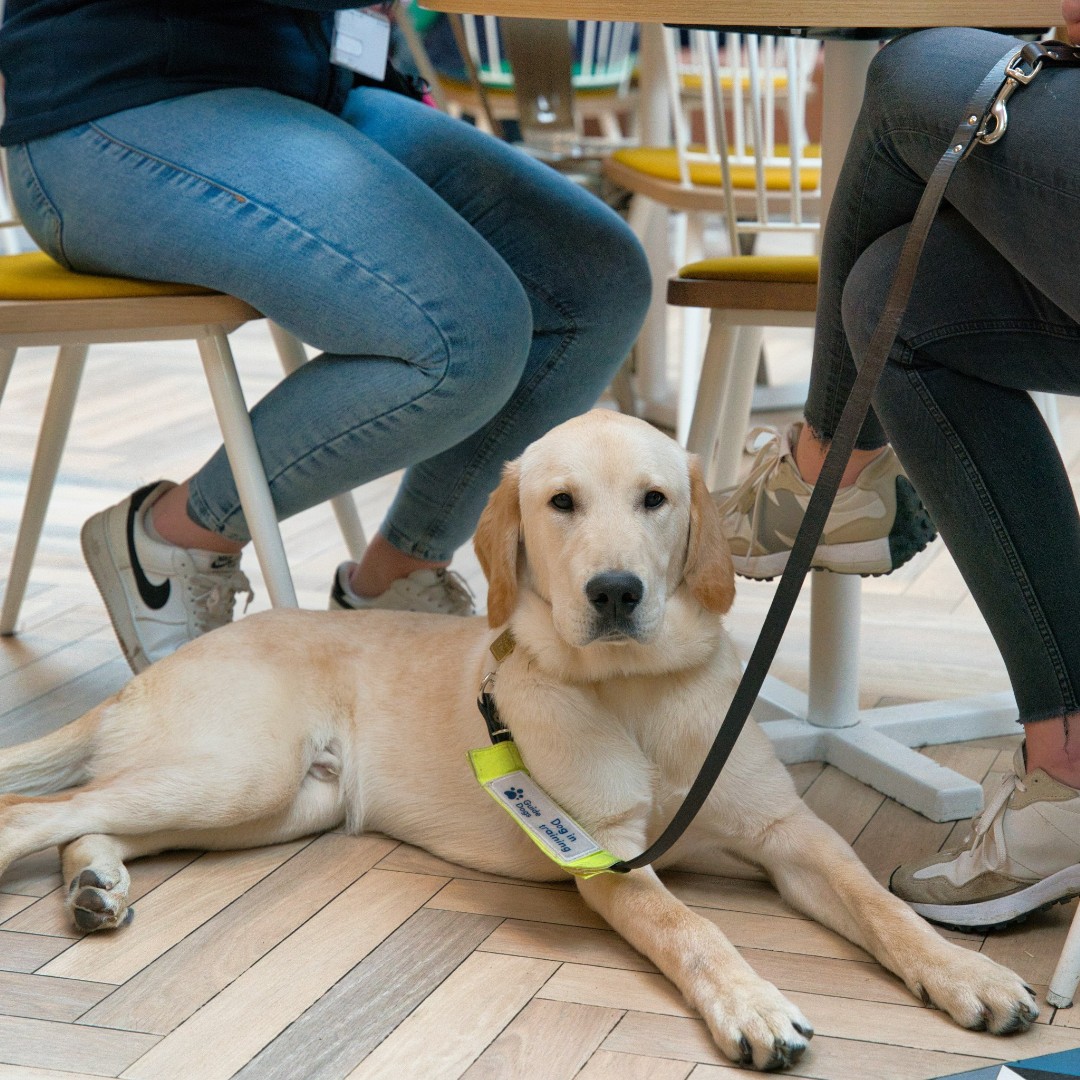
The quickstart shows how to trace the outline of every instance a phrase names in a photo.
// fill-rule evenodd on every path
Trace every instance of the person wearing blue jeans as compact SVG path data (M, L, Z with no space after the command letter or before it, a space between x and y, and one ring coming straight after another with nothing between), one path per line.
M899 562L923 545L932 533L910 513L900 530L903 476L883 464L895 454L944 539L991 630L1007 667L1025 734L1014 768L978 819L963 846L896 869L891 887L928 918L967 929L1000 925L1080 892L1080 524L1070 481L1053 439L1028 391L1080 394L1080 166L1072 133L1080 100L1080 68L1047 68L1008 100L1008 131L994 146L978 146L956 170L922 256L912 296L835 506L843 513L865 507L864 521L834 522L833 564L843 563L843 550L907 530ZM805 505L859 364L875 329L916 204L972 93L1010 45L1010 38L981 30L943 28L903 36L886 45L871 65L863 108L851 140L823 237L815 344L805 422L774 440L770 459L724 504L731 533L741 535L744 562L781 545L762 531L768 497L787 492ZM1077 22L1080 4L1066 0L1066 21Z
M14 200L29 232L44 250L72 270L204 285L239 297L321 352L257 403L250 416L280 519L397 469L406 472L384 523L359 564L343 563L333 584L332 607L384 606L463 613L472 599L448 566L455 549L467 541L505 462L554 425L592 406L626 356L648 307L650 284L644 253L623 221L601 201L522 152L387 87L401 84L390 68L384 85L330 63L336 5L313 0L283 4L245 0L218 7L169 0L150 11L120 0L8 0L0 53L7 89L6 145ZM224 450L220 450L186 483L155 483L86 523L83 547L129 660L137 670L197 634L231 618L235 593L248 587L237 560L249 536ZM153 600L168 581L172 587L168 604Z

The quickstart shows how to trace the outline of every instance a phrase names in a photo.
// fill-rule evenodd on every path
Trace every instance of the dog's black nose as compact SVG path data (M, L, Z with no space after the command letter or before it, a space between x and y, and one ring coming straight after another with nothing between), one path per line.
M643 597L644 585L637 575L627 572L606 572L594 576L585 586L586 595L597 612L613 620L622 619L630 616Z

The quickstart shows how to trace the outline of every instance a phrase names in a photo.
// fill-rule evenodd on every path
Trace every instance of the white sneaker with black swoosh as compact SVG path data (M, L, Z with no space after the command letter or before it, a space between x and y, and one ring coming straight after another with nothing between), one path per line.
M859 575L884 575L902 565L934 539L937 530L891 448L887 448L864 468L854 483L838 490L812 562L814 568ZM747 477L737 486L712 493L721 513L736 572L745 577L768 580L782 573L814 487L803 480L793 458L801 424L797 423L784 432L762 427L750 432L758 453Z
M85 559L104 602L125 657L136 674L199 635L232 621L236 593L253 594L248 579L239 568L240 556L187 549L150 537L145 527L145 515L153 504L175 485L165 480L142 488L118 504L89 518L82 528L81 539Z

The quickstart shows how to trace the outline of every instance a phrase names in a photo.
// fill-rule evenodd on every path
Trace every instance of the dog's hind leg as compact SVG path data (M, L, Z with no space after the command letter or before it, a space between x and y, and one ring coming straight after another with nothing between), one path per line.
M130 878L125 863L133 859L167 850L188 849L232 850L280 843L334 827L341 822L344 811L337 784L307 777L291 806L265 817L231 826L154 832L140 835L83 835L65 846L62 853L62 874L69 887L65 904L75 926L82 931L112 929L128 924L135 912L129 905Z

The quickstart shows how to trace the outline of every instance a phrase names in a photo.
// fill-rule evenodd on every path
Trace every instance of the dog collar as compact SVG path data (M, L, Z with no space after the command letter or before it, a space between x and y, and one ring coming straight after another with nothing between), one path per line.
M485 721L492 744L509 741L512 737L510 732L501 721L491 690L495 681L496 669L486 674L481 684L477 701L478 708ZM488 647L497 665L513 652L516 643L511 629L507 628Z
M481 684L477 705L486 723L492 745L467 752L477 782L511 817L544 854L563 869L575 875L588 878L609 871L619 861L598 843L533 780L508 729L501 719L491 691L495 683L496 669L486 674ZM515 642L511 631L507 628L489 647L498 665L513 651Z

